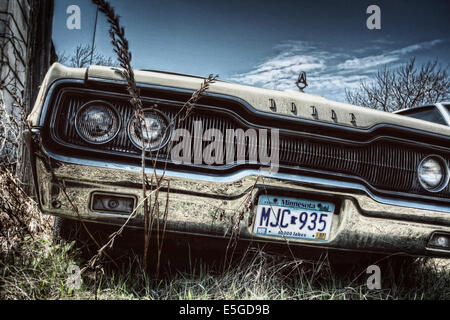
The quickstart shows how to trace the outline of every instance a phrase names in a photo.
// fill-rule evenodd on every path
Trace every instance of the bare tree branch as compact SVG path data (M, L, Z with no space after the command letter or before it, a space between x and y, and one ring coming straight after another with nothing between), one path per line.
M373 82L361 82L359 89L352 91L346 91L346 98L349 103L366 107L390 112L423 104L434 103L450 99L450 77L448 71L448 66L444 67L439 64L437 60L430 61L418 67L415 58L411 58L409 62L399 68L390 70L385 67L378 71Z
M78 45L72 55L68 55L64 52L58 54L58 62L65 65L72 67L79 68L85 68L91 65L91 53L92 55L92 65L110 66L114 67L118 67L120 65L113 58L105 56L98 52L96 48L93 48L89 45Z

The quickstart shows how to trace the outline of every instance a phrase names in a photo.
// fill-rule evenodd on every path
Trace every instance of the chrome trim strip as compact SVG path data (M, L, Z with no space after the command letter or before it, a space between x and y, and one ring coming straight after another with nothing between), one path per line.
M57 85L61 84L70 83L74 83L83 84L85 80L77 79L59 79L55 81L49 86L49 87L44 98L44 103L41 112L39 116L39 122L38 122L40 127L43 127L45 123L45 119L47 114L50 103L50 99L53 95L53 91L54 91Z
M357 183L342 181L338 181L329 179L277 172L278 173L272 173L266 170L247 169L226 175L219 175L221 176L203 174L192 172L186 173L177 171L146 168L145 170L146 174L153 174L155 171L157 175L164 175L168 177L178 178L210 182L227 183L232 183L249 176L259 176L297 182L307 183L318 186L340 188L348 190L358 190L364 192L374 200L380 203L390 205L419 209L429 210L450 213L450 206L432 204L415 201L389 198L385 197L381 197L372 193L369 189L362 185ZM55 154L44 149L43 151L52 158L59 161L71 164L91 166L109 169L123 170L135 172L142 172L142 166L129 164L125 165L114 161L102 162L104 161L81 159Z
M436 103L436 105L442 115L449 126L450 126L450 115L445 106L443 105L445 102L441 103Z

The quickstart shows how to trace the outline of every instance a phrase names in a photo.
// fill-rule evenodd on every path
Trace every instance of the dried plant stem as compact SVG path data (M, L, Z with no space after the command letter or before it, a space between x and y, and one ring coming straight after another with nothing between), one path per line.
M148 131L146 125L143 108L143 104L136 83L133 69L131 65L132 55L129 49L128 41L125 36L125 30L120 24L120 18L115 12L114 8L106 0L92 0L94 4L96 4L101 12L106 15L110 28L109 32L115 52L121 67L122 67L121 74L126 80L128 84L127 90L131 97L130 102L135 110L135 115L139 120L144 131ZM142 195L145 200L144 205L144 242L144 257L143 266L144 270L147 270L147 256L149 247L147 243L150 237L151 229L149 225L150 217L149 218L150 206L147 197L146 183L145 162L146 147L144 141L143 142L141 157L142 177Z
M158 246L157 267L157 279L159 276L160 265L161 259L161 255L164 241L167 223L168 217L169 202L170 188L170 181L169 179L168 184L168 185L166 201L164 215L163 219L164 223L161 239L161 243L160 241L159 234L159 229L158 231L158 235L157 242L158 240L157 246ZM159 222L158 225L159 227Z
M183 116L179 118L179 124L187 118L190 114L193 108L194 108L201 96L203 96L205 93L209 88L210 84L214 83L217 79L218 75L213 76L213 74L210 74L202 83L200 88L193 93L190 99L186 102L178 113L179 115L183 112L185 112Z
M252 186L250 191L248 192L246 197L239 207L242 207L242 209L234 212L230 218L232 226L229 242L228 242L224 258L223 271L223 275L224 277L227 266L231 268L231 263L234 252L237 242L237 238L239 234L239 229L240 223L244 218L244 214L251 209L253 193L257 185L259 178L260 180L260 175L258 175L255 180L254 184ZM229 260L228 262L228 253L231 247L233 247L233 251Z
M123 69L121 73L128 83L127 90L131 97L130 102L135 110L135 115L142 124L142 129L147 131L142 102L139 90L137 87L133 70L131 64L132 56L129 48L129 44L125 36L125 29L121 26L119 17L108 1L102 0L92 0L106 17L110 25L110 35L114 49L120 65ZM159 229L160 222L159 217L159 208L158 201L160 185L163 179L164 174L158 179L156 172L156 160L153 164L153 173L151 187L153 189L153 177L155 178L157 191L152 204L152 199L147 198L147 178L145 170L146 154L146 147L143 145L141 157L142 177L142 195L144 199L144 259L143 264L144 270L147 270L147 260L150 241L156 214L157 228L158 233L157 236L158 248L160 248ZM188 115L197 102L201 95L209 88L209 84L215 81L217 77L209 76L203 83L199 90L195 91L191 97L179 112L187 111L184 116L179 122L184 120ZM167 192L166 207L164 217L165 222L163 236L164 237L166 222L167 222L169 197ZM157 257L159 261L160 251ZM159 262L158 263L158 271L159 269Z

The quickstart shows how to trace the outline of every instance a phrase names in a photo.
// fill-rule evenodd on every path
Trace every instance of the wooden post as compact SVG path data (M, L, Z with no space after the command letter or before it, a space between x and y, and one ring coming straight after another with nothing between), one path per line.
M30 29L28 41L28 52L27 77L25 98L26 113L29 114L33 106L38 94L40 86L44 78L47 71L53 62L57 60L52 41L53 1L54 0L31 0ZM23 142L21 146L20 168L17 171L24 188L29 195L34 195L34 191L29 151Z
M56 61L56 56L52 41L52 32L53 12L54 4L53 0L32 0L30 21L31 31L29 34L28 58L27 87L27 95L29 102L27 105L27 112L30 112L38 93L40 85L47 71L52 63Z

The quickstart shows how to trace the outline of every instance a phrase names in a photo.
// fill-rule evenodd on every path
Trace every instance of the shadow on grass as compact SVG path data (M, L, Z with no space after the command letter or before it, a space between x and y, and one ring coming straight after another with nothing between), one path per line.
M247 242L240 242L236 248L230 248L225 261L225 255L228 243L227 239L188 238L172 233L165 239L158 279L155 279L157 246L155 239L150 249L149 272L142 272L143 239L140 230L128 229L117 241L113 251L109 251L120 266L118 269L104 259L100 269L89 271L83 279L85 288L96 288L94 298L133 299L450 299L450 269L442 266L442 260L417 258L398 256L387 257L337 252L321 253L304 249L292 251L285 246L262 246L257 243ZM377 264L381 270L381 290L368 290L366 282L369 276L366 272L368 265ZM86 259L96 251L88 246L81 246Z
M146 272L142 272L142 232L130 229L125 232L110 251L119 267L115 266L106 259L102 259L96 268L87 270L82 276L81 289L70 290L66 282L68 277L67 268L72 264L82 267L95 251L80 239L75 246L64 241L54 242L50 238L40 239L28 239L17 253L2 260L0 280L0 299L206 299L337 299L341 300L356 299L450 299L450 270L441 265L444 260L408 259L397 257L386 258L380 261L380 257L343 256L339 254L340 260L330 254L308 259L304 258L305 252L297 252L294 257L288 250L259 246L255 243L242 244L236 248L232 257L228 256L228 263L224 263L224 254L228 242L185 238L173 235L165 240L159 280L154 277L156 271L154 267ZM368 290L366 283L368 276L366 272L367 266L375 262L381 268L382 290ZM156 247L154 242L150 252L150 266L156 266Z

